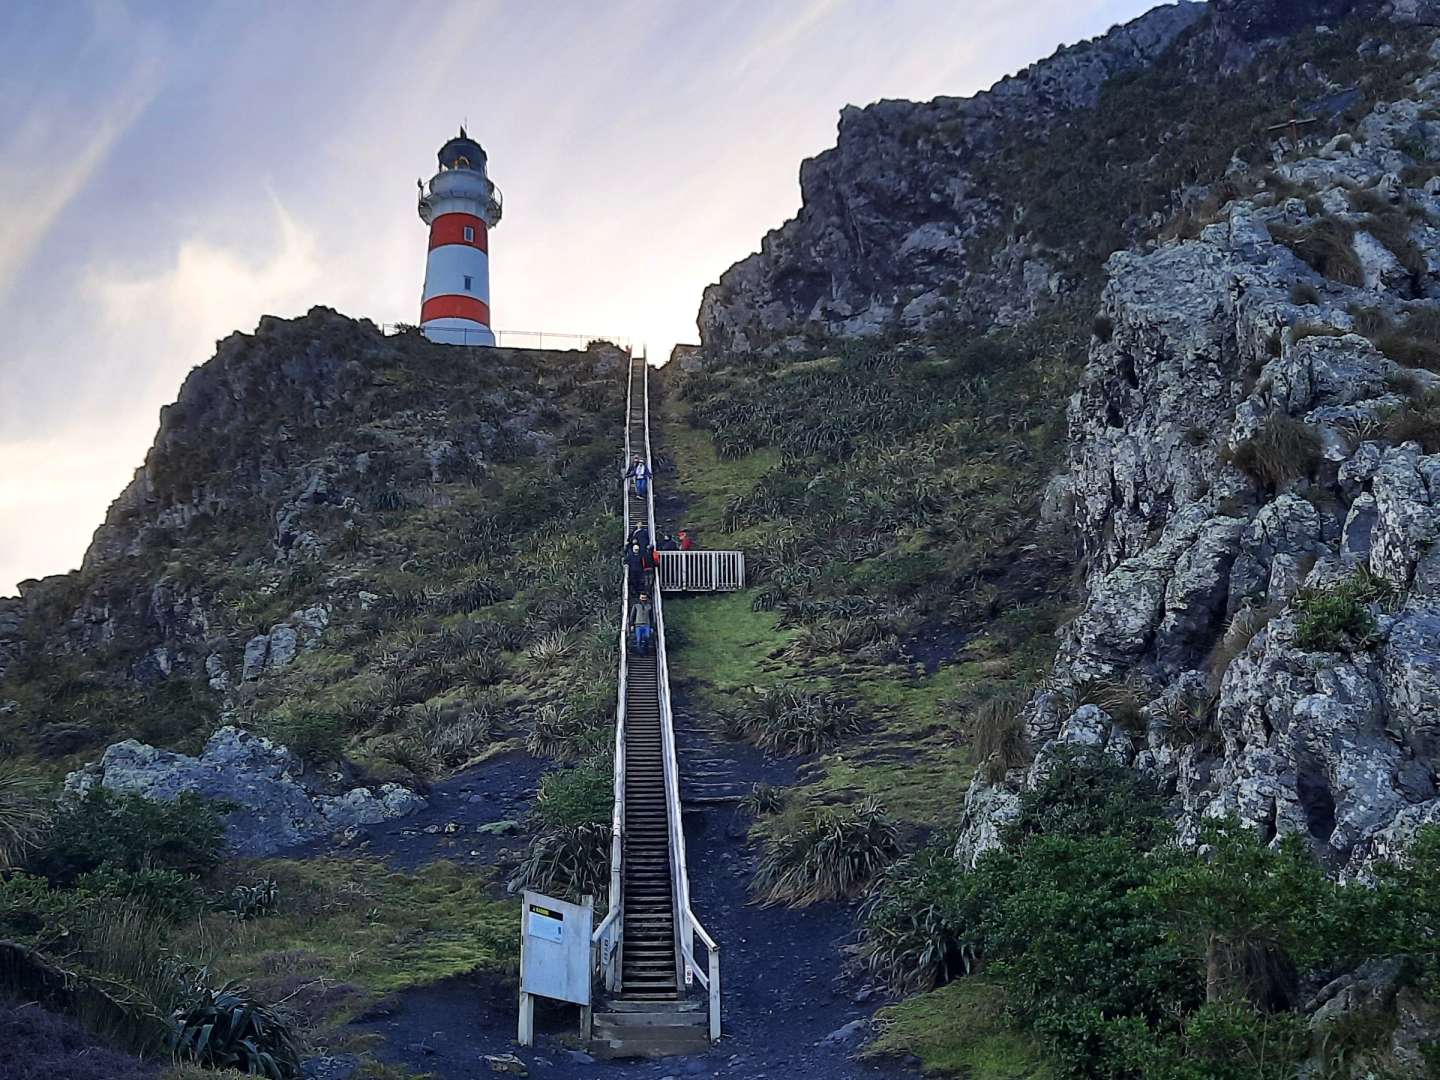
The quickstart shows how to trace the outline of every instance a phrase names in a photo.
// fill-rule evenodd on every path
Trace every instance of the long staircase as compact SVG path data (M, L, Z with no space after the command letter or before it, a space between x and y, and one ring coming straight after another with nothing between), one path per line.
M698 1052L720 1036L719 947L697 922L690 906L673 716L671 709L660 581L650 591L654 608L655 642L653 652L635 654L626 622L632 598L624 585L616 746L610 909L594 934L595 969L606 990L592 1012L591 1051L614 1058ZM629 373L625 459L628 465L637 456L651 465L651 483L643 499L628 482L625 487L625 536L643 522L655 538L654 483L649 424L648 368L643 357L633 357ZM704 969L697 964L694 941L698 938L709 953Z

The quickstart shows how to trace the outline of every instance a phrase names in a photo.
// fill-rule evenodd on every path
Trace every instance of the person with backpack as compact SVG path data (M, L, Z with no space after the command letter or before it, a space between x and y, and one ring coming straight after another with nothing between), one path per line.
M641 499L646 498L650 473L649 468L641 456L636 455L633 462L626 471L625 476L633 481L633 485L635 496Z
M635 652L644 655L652 651L654 646L653 605L648 595L642 592L631 608L631 623Z

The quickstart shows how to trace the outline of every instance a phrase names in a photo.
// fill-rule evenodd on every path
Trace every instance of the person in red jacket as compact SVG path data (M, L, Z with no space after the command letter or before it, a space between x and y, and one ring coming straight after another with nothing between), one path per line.
M695 548L695 541L687 529L682 529L678 531L679 550L684 551L689 551Z

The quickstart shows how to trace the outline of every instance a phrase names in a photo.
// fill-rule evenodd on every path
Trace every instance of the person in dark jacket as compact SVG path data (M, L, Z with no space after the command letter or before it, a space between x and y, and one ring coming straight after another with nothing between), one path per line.
M646 561L644 550L637 542L630 545L625 557L625 563L627 570L629 591L633 595L640 595L646 591Z
M666 532L662 532L657 547L662 551L680 551L680 546L675 537Z

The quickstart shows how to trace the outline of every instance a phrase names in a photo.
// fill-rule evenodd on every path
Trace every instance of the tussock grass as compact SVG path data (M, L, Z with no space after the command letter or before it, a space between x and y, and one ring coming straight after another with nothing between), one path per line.
M1363 284L1363 270L1353 248L1353 227L1335 218L1322 218L1297 228L1274 223L1270 228L1272 238L1288 247L1305 263L1324 276L1342 284L1353 286Z
M1218 686L1228 668L1235 658L1242 654L1274 615L1274 609L1246 604L1238 609L1231 618L1224 633L1216 644L1210 656L1208 663L1213 685Z
M769 838L759 863L752 887L764 903L803 906L828 900L848 899L859 894L899 853L899 831L879 802L870 799L853 808L814 811L798 829Z
M786 754L807 754L831 747L858 732L864 723L852 703L832 693L801 691L785 686L751 692L721 711L722 722L728 734L746 739L768 752Z
M1311 476L1320 459L1321 443L1319 436L1311 426L1288 416L1276 414L1269 417L1255 434L1228 454L1228 461L1271 490L1276 489L1289 482Z
M1418 442L1426 454L1440 452L1440 390L1433 390L1413 399L1384 419L1383 436L1396 443Z
M1030 749L1024 734L1021 711L1029 698L1028 690L1021 689L999 694L980 703L968 717L968 729L974 758L992 782L999 782L1010 769L1025 764L1029 759Z
M517 879L525 887L576 900L585 895L598 896L608 888L612 835L609 825L564 825L548 829L538 835L531 844L517 871Z
M1302 306L1312 306L1321 304L1321 296L1319 292L1312 284L1301 282L1292 286L1289 297L1291 303Z
M34 847L39 840L50 820L50 800L46 797L38 777L28 770L16 764L0 763L0 871L13 868L27 851Z

